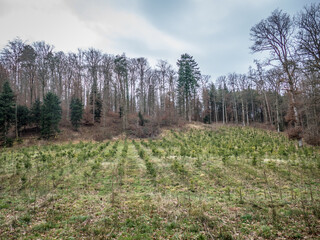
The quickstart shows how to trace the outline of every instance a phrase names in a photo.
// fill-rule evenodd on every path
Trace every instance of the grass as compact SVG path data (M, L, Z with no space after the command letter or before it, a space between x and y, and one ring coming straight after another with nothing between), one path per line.
M169 131L161 139L151 140L132 140L128 139L99 143L89 142L71 143L59 145L36 146L19 149L3 149L0 153L0 239L79 239L83 238L110 239L304 239L316 239L320 232L320 161L319 148L307 147L297 149L294 142L289 141L283 135L258 129L235 127L222 127L216 130L204 129L177 131Z

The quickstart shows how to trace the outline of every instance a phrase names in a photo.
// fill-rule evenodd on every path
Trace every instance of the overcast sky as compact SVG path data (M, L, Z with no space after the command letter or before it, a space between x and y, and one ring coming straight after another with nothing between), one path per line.
M10 40L18 37L29 42L42 41L54 45L56 51L75 52L79 48L85 48L93 47L101 50L106 53L115 54L125 53L130 57L146 57L153 66L160 59L166 60L175 67L177 59L184 53L190 53L198 63L202 74L211 75L214 81L219 75L226 75L231 72L246 73L248 68L259 55L252 55L249 50L250 44L250 28L264 18L268 17L274 9L279 8L292 15L303 9L304 5L320 1L312 0L0 0L0 46L1 50Z

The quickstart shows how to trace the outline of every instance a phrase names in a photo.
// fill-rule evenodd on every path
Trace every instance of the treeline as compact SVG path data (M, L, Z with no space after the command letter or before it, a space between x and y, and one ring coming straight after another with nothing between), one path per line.
M42 42L28 43L18 38L9 42L0 54L0 91L5 92L4 82L8 82L14 94L14 113L11 121L18 135L18 116L23 108L31 112L35 103L44 105L48 92L58 97L62 121L73 121L73 126L77 127L81 118L83 123L105 125L109 114L116 113L121 117L123 131L128 129L129 117L140 116L140 120L147 116L162 125L175 124L179 118L210 123L217 122L247 125L257 122L269 124L279 131L289 129L289 136L300 141L304 137L309 143L320 144L320 83L319 79L320 61L320 4L313 4L306 7L294 17L276 9L270 16L251 28L252 52L269 52L271 56L261 61L255 61L254 67L250 67L248 73L244 74L231 73L226 76L219 76L213 84L209 76L201 74L197 63L190 54L183 54L177 61L177 69L164 60L159 60L155 67L151 67L146 58L128 58L125 54L113 56L93 48L85 50L80 49L75 53L56 52L52 45ZM0 122L4 126L4 112L0 110ZM36 123L31 120L26 124L33 127ZM77 102L76 111L71 107ZM77 112L76 121L72 112Z

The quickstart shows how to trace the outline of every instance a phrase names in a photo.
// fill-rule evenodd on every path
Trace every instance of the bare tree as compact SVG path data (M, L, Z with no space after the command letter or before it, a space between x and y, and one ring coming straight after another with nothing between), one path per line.
M39 42L34 42L33 46L37 54L36 62L37 66L37 77L40 82L41 88L41 92L42 93L37 96L41 96L43 100L45 95L48 81L49 77L49 59L52 54L53 48L54 47L48 44L47 44L43 41Z
M226 103L226 83L227 79L226 76L219 76L217 79L217 83L219 87L219 89L221 93L222 109L222 119L224 125L227 121Z
M262 64L255 60L255 61L257 68L258 69L251 69L252 71L250 76L252 81L254 82L257 90L258 91L262 94L263 102L263 113L264 111L263 117L263 121L266 122L272 123L271 117L271 113L269 100L267 95L268 87L268 83L266 80L265 74L265 70L262 68Z
M303 108L305 121L304 126L306 127L305 136L309 143L320 145L320 120L319 122L320 114L320 78L319 74L320 70L320 4L316 3L305 7L298 15L297 20L298 32L296 38L297 39L298 51L303 68L304 75L301 87L303 98Z
M138 77L137 60L136 58L131 58L133 59L128 59L128 75L129 93L130 98L129 101L129 112L132 113L136 112L136 85Z
M171 123L176 120L176 115L175 102L176 98L175 95L176 77L176 73L173 69L171 65L168 65L167 71L168 77L168 90L166 94L167 95L166 100L167 105L166 108L170 122Z
M200 80L201 86L202 96L202 100L204 108L203 113L203 118L207 118L209 119L204 119L209 123L213 122L212 121L212 110L210 104L210 99L208 86L207 86L209 81L211 77L210 75L202 75Z
M320 70L320 3L316 4L311 4L310 6L306 6L303 11L300 12L297 19L298 33L296 37L298 45L299 53L303 58L302 60L306 67L310 69L315 69Z
M111 111L111 102L112 104L111 95L111 90L112 78L114 63L114 58L112 55L104 54L102 58L102 69L104 82L103 87L103 100L104 106L103 104L104 127L105 125L107 112Z
M275 94L275 98L276 118L276 127L278 132L280 132L280 122L281 124L280 115L280 107L279 98L281 93L281 89L284 77L283 75L284 75L280 68L272 68L266 72L266 80L269 84L273 93Z
M231 73L230 75L229 73L227 80L228 80L227 83L231 89L232 95L232 100L233 116L236 124L238 124L238 116L237 103L236 88L238 79L238 75L235 73Z
M298 139L299 143L299 146L302 146L302 139L300 119L299 120L297 105L297 97L295 73L297 69L297 65L295 59L293 58L292 35L294 28L293 22L289 15L277 9L266 19L260 21L258 24L251 28L251 39L254 43L250 49L254 52L258 52L267 51L271 54L270 61L278 61L286 75L286 82L288 85L288 93L290 94L291 102L290 108L293 110L293 117L292 121L296 135L294 137Z
M28 87L29 93L29 97L30 101L28 103L27 96L25 96L25 103L30 106L32 105L34 98L35 92L34 92L36 77L36 53L32 46L30 45L25 45L20 59L21 59L22 76L25 78L26 86L26 91Z
M245 126L246 124L246 115L247 117L247 123L249 122L248 119L248 111L247 106L248 106L247 102L245 105L245 94L248 87L248 80L246 75L242 74L239 74L237 80L235 83L237 88L239 92L239 95L241 103L242 121L242 125Z
M9 42L6 46L1 52L1 61L5 67L6 66L7 66L7 70L9 70L10 77L13 81L13 90L18 92L21 88L20 81L20 74L21 60L21 56L23 52L25 44L20 38L17 38L12 41L9 41Z
M99 92L98 91L98 73L100 69L100 63L102 59L102 55L100 51L96 50L97 49L89 48L84 54L87 66L88 71L91 81L91 93L90 100L92 103L93 123L97 120L96 117L97 107L96 103L98 96Z
M163 60L159 60L157 65L157 69L159 78L159 90L160 104L160 108L161 112L164 112L165 110L165 97L167 90L167 85L169 74L168 70L169 66L168 62Z
M137 90L138 91L139 105L139 111L142 113L146 113L146 91L145 76L146 74L150 69L148 62L146 58L137 58L136 61L139 78L139 86Z

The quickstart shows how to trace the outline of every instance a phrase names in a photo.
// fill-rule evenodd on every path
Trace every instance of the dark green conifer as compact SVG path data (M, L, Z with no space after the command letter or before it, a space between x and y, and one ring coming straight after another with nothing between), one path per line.
M201 74L198 65L191 55L186 53L181 55L181 57L178 61L177 64L179 68L178 73L177 89L178 91L178 100L180 115L185 115L186 119L190 121L191 119L191 101L192 97L195 98L196 93L196 89L199 85L198 82L201 78Z
M30 110L30 122L34 124L38 128L40 128L41 122L41 103L39 99L36 99L36 100L33 104Z
M5 146L7 143L7 135L10 128L11 124L13 124L15 120L15 99L14 94L12 90L8 81L6 81L3 86L2 91L0 95L0 131L4 141Z
M61 119L62 109L61 111L60 102L58 96L51 92L50 92L45 95L45 96L43 104L41 108L41 136L47 139L54 135L57 132L59 132L58 125Z
M27 126L29 123L30 118L29 115L29 110L27 106L18 105L17 110L17 125L18 133L20 136L20 132L21 128Z
M90 100L90 105L92 105L91 113L94 114L94 122L100 122L102 107L102 101L100 92L98 91L97 84L98 83L94 82L91 89Z
M80 122L82 118L83 112L83 105L80 99L76 98L72 98L70 105L71 113L70 120L72 124L76 131L78 129Z

